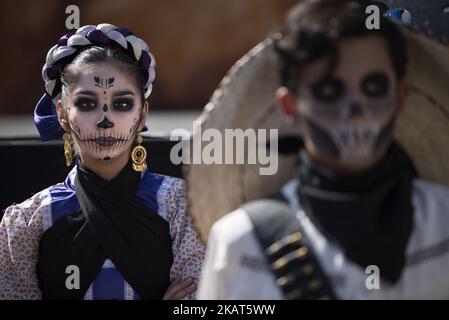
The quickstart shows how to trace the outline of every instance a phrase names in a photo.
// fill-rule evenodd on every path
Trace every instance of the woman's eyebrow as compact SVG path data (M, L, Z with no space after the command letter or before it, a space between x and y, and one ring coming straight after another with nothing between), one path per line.
M113 94L114 97L121 96L130 95L134 95L134 93L132 91L128 90L121 90L123 91L118 91Z
M77 95L83 95L94 96L95 98L96 94L94 91L87 90L83 90L75 93Z

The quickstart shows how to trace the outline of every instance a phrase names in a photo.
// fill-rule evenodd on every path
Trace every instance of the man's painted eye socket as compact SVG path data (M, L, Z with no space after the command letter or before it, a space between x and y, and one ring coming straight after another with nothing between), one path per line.
M115 101L114 100L113 106L115 110L124 112L132 109L134 104L132 99L119 99Z
M375 72L377 73L372 73L366 76L363 80L361 85L361 89L364 94L369 97L375 98L379 98L383 97L388 94L389 86L389 79L386 74L379 72Z
M96 108L97 104L95 100L87 98L80 98L75 101L74 105L82 111L90 111Z
M328 102L328 103L337 101L343 94L344 90L344 85L342 81L336 78L331 77L327 77L323 79L312 85L312 91L313 95L316 99L324 102Z

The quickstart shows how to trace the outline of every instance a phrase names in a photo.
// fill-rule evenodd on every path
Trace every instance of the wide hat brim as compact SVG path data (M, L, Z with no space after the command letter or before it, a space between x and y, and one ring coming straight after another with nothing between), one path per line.
M398 118L395 130L395 138L412 158L420 178L449 186L449 46L447 40L437 38L426 32L403 26L409 49L408 77L411 91L405 108ZM197 135L209 128L214 128L224 134L224 129L279 129L279 137L299 133L297 127L287 122L275 100L275 92L280 84L277 61L271 40L268 39L258 45L236 63L219 85L198 120L201 124L201 131L194 132L193 139L199 139ZM204 242L207 241L210 229L215 221L249 201L275 193L291 176L297 163L297 155L284 156L279 154L278 172L274 175L260 175L259 164L192 164L185 167L187 195L187 208L196 228ZM202 142L203 147L208 142Z

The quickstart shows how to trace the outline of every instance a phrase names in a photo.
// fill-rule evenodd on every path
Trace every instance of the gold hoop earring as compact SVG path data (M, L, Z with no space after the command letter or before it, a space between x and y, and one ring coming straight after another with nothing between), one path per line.
M63 134L64 146L64 154L66 161L66 166L69 167L72 165L73 159L73 150L71 144L71 138L70 134L66 132L66 133Z
M141 172L145 170L147 168L146 161L147 153L146 149L140 144L144 141L143 140L142 136L138 135L137 138L137 144L133 149L131 153L132 164L132 168L137 172Z

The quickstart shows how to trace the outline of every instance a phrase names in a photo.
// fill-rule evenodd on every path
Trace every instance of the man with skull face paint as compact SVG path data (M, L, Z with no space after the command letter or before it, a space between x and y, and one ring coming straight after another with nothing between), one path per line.
M449 255L447 248L448 230L449 188L417 178L416 170L410 157L394 139L395 124L403 109L410 90L406 75L406 40L398 25L383 17L380 30L367 30L365 8L374 3L370 1L336 0L303 0L290 11L282 31L262 48L242 59L251 71L253 81L261 76L255 71L258 59L264 68L271 67L270 49L279 62L282 86L276 92L277 101L289 123L299 129L301 138L279 140L280 151L299 152L299 164L295 169L295 177L283 185L280 192L267 199L243 202L240 208L219 219L210 230L205 263L199 289L199 299L384 299L449 298L449 277L446 271ZM254 190L257 179L249 170L247 179ZM242 80L244 71L240 70L227 82ZM267 194L260 191L251 200ZM233 94L224 88L220 95ZM242 100L247 105L249 99L246 95ZM374 269L380 272L369 278ZM241 193L250 191L241 186ZM268 113L269 106L260 112Z
M343 171L346 166L350 170L357 168L366 168L371 161L375 160L377 154L383 154L391 136L395 115L398 111L395 107L398 99L397 95L399 91L396 86L394 74L383 66L368 66L371 70L354 69L353 60L370 59L369 54L378 53L369 49L379 48L372 40L364 44L347 42L340 47L341 58L338 69L333 73L316 80L316 75L323 74L324 63L304 76L304 80L296 91L288 91L284 88L280 89L278 93L279 98L286 111L293 116L297 116L304 128L304 136L309 152L313 153L324 161L327 157L329 166L333 165L336 159L335 167L340 166ZM353 46L359 46L365 49L353 51Z
M49 51L42 73L47 91L35 108L35 123L44 141L64 137L64 153L68 167L72 164L74 147L76 164L65 181L43 190L24 202L7 207L0 226L0 299L176 299L193 298L204 252L204 248L185 213L183 181L177 178L155 174L146 169L145 159L146 153L139 132L144 131L148 108L147 99L150 95L155 74L155 61L146 43L132 34L129 30L108 24L101 24L97 26L88 25L66 35Z

